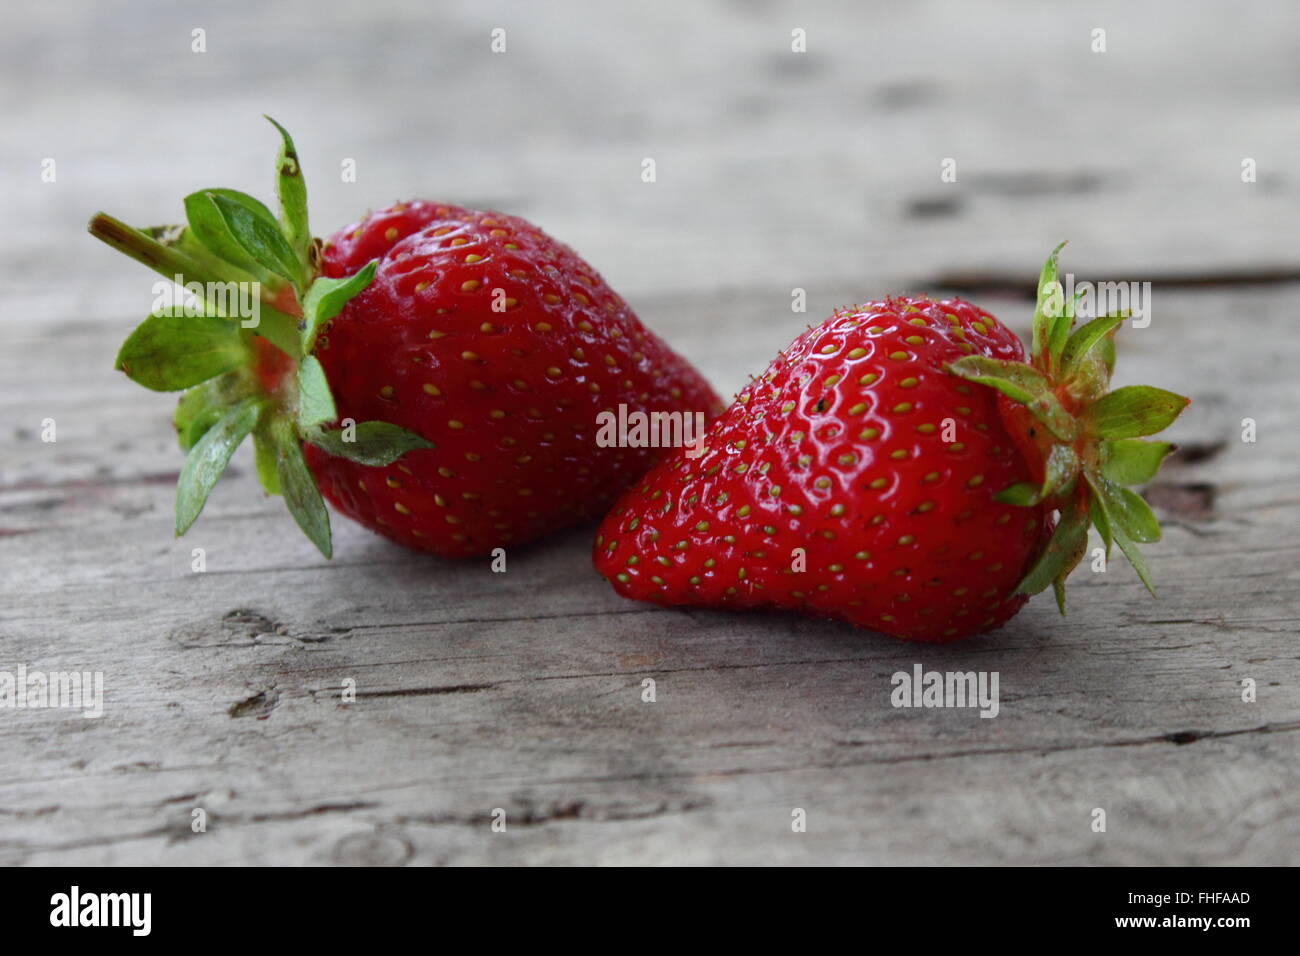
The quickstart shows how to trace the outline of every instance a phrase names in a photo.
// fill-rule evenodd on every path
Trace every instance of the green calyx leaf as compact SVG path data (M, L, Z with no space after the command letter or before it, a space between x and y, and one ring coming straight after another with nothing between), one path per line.
M1105 543L1108 558L1112 542L1118 545L1150 594L1156 596L1153 580L1134 539L1126 528L1135 525L1146 528L1148 535L1153 526L1158 539L1160 529L1144 500L1133 495L1141 504L1135 507L1128 501L1120 500L1118 494L1107 486L1106 480L1097 476L1089 476L1089 484L1092 491L1090 506L1094 522ZM1114 510L1116 506L1129 510L1129 514L1121 516Z
M203 315L188 315L183 307L154 313L135 329L122 346L115 360L115 366L134 381L154 391L175 391L191 387L246 363L249 358L247 345L240 335L238 327L223 317Z
M264 116L281 134L282 142L277 157L277 195L280 206L280 225L304 276L312 272L315 264L312 260L312 248L313 242L308 223L308 213L305 182L296 148L290 135L281 124L269 116Z
M377 467L389 465L409 451L433 448L433 444L416 434L393 424L380 421L368 421L329 431L318 429L305 434L306 440L330 454L368 466Z
M255 392L255 385L251 377L242 369L235 369L203 382L186 390L179 401L173 418L179 444L182 450L188 452L207 430L224 416L232 406Z
M1063 336L1058 327L1063 323L1068 334L1070 318L1067 314L1063 290L1058 278L1058 262L1060 251L1066 244L1063 240L1050 254L1041 269L1037 287L1036 306L1033 318L1032 331L1031 354L1037 363L1040 358L1045 359L1051 354L1052 343ZM1043 360L1042 366L1047 368L1051 363Z
M1072 441L1078 433L1078 422L1061 405L1059 400L1053 392L1047 390L1026 404L1026 408L1060 441Z
M1052 536L1042 554L1017 587L1017 593L1033 595L1045 589L1056 581L1062 581L1078 563L1086 550L1089 521L1087 509L1078 496L1069 501L1063 511ZM1063 606L1063 594L1057 600Z
M1089 479L1091 493L1089 497L1089 516L1093 526L1097 528L1105 546L1105 558L1109 561L1114 538L1109 516L1104 503L1096 489L1096 485Z
M1157 594L1152 577L1143 557L1133 540L1117 529L1114 529L1114 537L1117 544L1150 594L1155 598Z
M348 277L336 279L320 277L313 282L304 299L303 310L302 351L306 355L313 351L318 334L323 324L336 317L346 304L372 282L376 272L378 260L373 260L359 271Z
M1086 420L1093 433L1104 439L1119 439L1139 437L1156 433L1169 426L1191 401L1187 398L1152 386L1127 386L1104 395L1086 410Z
M1001 490L994 497L997 502L1024 507L1036 505L1051 498L1069 496L1074 489L1082 464L1077 455L1069 445L1053 444L1050 449L1046 463L1044 480L1041 485L1030 482L1018 483Z
M269 432L274 451L278 486L295 521L320 552L328 559L333 555L329 516L320 492L303 456L299 435L292 421L285 417L278 417L270 422Z
M1083 362L1098 345L1128 317L1128 312L1094 319L1072 333L1066 343L1061 356L1061 362L1064 376L1072 376L1078 373Z
M283 280L256 260L232 232L214 197L222 196L232 202L253 210L258 219L272 220L270 211L255 198L231 189L214 188L191 193L184 201L189 233L199 246L223 262L246 272L256 281L275 287L283 284Z
M1041 499L1041 486L1031 482L1025 482L1010 486L994 495L995 501L1016 506L1027 507L1038 504Z
M299 428L305 431L321 424L332 421L337 417L336 407L322 366L315 356L307 355L300 361L297 374L298 394L297 421Z
M1104 505L1114 532L1135 542L1149 543L1160 540L1161 532L1158 522L1146 501L1130 489L1113 483L1103 477L1095 486Z
M222 223L242 251L257 265L290 282L301 297L309 276L276 221L262 203L231 191L207 191L206 195L215 207Z
M1169 426L1190 402L1185 397L1151 386L1129 386L1108 392L1116 356L1115 335L1129 313L1106 315L1073 329L1079 297L1067 302L1059 278L1058 259L1063 243L1051 252L1040 272L1030 362L1014 362L971 354L950 364L952 374L989 387L1024 408L1047 432L1038 429L1000 399L999 407L1024 454L1043 457L1029 463L1042 480L1015 484L995 494L996 501L1022 507L1048 508L1060 513L1055 532L1019 585L1020 593L1034 594L1051 585L1064 612L1064 579L1085 553L1088 527L1096 526L1108 553L1117 544L1153 595L1152 579L1137 546L1160 539L1160 527L1147 501L1126 486L1150 482L1173 447L1168 442L1140 440Z
M255 426L265 407L264 401L256 397L250 397L239 402L206 431L190 450L177 485L175 530L177 536L183 535L196 520L217 480L224 471L233 452Z
M1050 389L1050 382L1044 374L1031 366L1021 362L971 355L949 364L949 371L971 381L992 387L1017 402L1027 404Z
M1068 494L1072 487L1081 467L1080 459L1070 446L1065 444L1055 444L1051 446L1046 464L1044 481L1039 494L1040 500Z
M320 244L311 237L301 164L293 139L272 119L281 137L276 169L277 217L258 199L235 189L215 188L195 191L184 199L186 225L136 229L102 212L91 218L90 234L186 289L199 305L157 310L126 339L116 365L142 385L155 390L185 390L173 414L178 441L187 456L176 491L176 534L191 528L236 448L252 434L257 475L266 493L282 495L297 524L325 556L332 554L329 514L302 451L306 440L327 451L373 467L391 464L409 451L434 447L422 437L388 422L343 420L342 428L330 428L339 415L324 369L314 352L322 328L375 279L377 261L349 277L333 279L318 276Z
M948 365L949 371L966 379L995 389L1014 401L1022 404L1057 437L1065 442L1073 439L1078 431L1078 424L1065 410L1052 390L1050 379L1039 370L1025 363L979 356L967 356Z
M1053 592L1059 613L1064 617L1066 609L1066 603L1065 580L1068 575L1062 574L1052 580Z
M1121 485L1136 485L1148 483L1154 476L1165 458L1175 447L1171 443L1136 439L1121 439L1101 442L1102 459L1101 464L1102 475L1111 481Z
M1100 347L1092 354L1100 360L1105 370L1105 379L1108 384L1113 373L1117 357L1114 334L1103 337Z
M262 420L254 431L253 435L256 473L264 492L269 495L281 495L278 473L278 466L273 436L266 422Z

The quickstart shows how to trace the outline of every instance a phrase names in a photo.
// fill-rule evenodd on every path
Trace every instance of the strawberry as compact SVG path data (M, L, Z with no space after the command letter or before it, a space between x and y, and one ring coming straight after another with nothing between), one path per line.
M623 596L669 605L786 609L833 617L903 639L944 642L1001 626L1050 583L1064 613L1064 579L1084 554L1089 523L1096 525L1108 549L1117 542L1149 589L1153 585L1135 543L1158 539L1159 527L1143 499L1123 486L1151 478L1171 445L1137 439L1167 427L1189 402L1160 388L1130 387L1107 393L1119 315L1095 319L1071 333L1075 303L1064 303L1057 275L1058 246L1043 269L1030 362L1018 338L990 314L965 301L902 297L845 309L796 338L709 428L699 458L673 453L626 493L601 525L594 547L595 566Z
M324 273L335 278L355 272L367 257L380 255L376 277L319 335L315 352L334 388L340 417L380 419L417 432L435 444L378 473L366 465L308 446L307 461L327 499L341 511L403 543L448 554L476 554L500 544L529 540L607 510L618 493L655 463L656 448L596 450L593 441L597 413L623 403L630 409L715 411L720 403L706 383L639 322L625 302L577 255L520 218L418 202L388 209L338 233L324 246Z
M198 305L160 307L126 340L116 364L135 381L158 390L186 390L175 415L179 439L188 456L178 484L176 533L188 530L237 445L251 433L264 490L283 495L297 523L327 557L333 548L324 497L346 515L404 545L448 556L472 556L523 543L600 513L662 453L658 448L601 449L595 440L597 415L620 405L640 411L715 413L721 404L704 379L642 325L624 301L573 251L520 218L423 201L396 204L342 230L323 244L309 236L301 169L289 133L282 133L277 182L281 211L278 221L257 199L228 189L202 190L186 198L187 226L137 231L101 213L91 221L91 233L179 283L197 282ZM237 322L227 282L253 289L256 317Z

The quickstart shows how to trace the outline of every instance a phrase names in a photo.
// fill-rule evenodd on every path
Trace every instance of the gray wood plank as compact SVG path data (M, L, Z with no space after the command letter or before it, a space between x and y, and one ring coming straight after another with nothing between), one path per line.
M107 714L96 721L57 711L11 711L1 723L0 858L7 862L593 862L1293 862L1297 822L1297 662L1292 638L1299 618L1296 440L1285 424L1296 386L1273 371L1300 358L1285 336L1293 293L1166 293L1157 300L1170 321L1126 333L1121 369L1195 396L1179 439L1206 457L1169 466L1162 485L1213 487L1211 514L1162 509L1168 537L1151 551L1163 598L1149 601L1128 569L1076 573L1068 619L1039 599L1000 633L949 648L913 647L839 625L784 616L662 611L619 600L589 568L589 528L510 555L507 573L410 554L336 518L338 559L325 563L295 534L277 502L260 497L245 457L189 537L170 539L170 477L180 458L160 433L168 399L138 392L102 366L120 328L76 322L71 369L84 374L52 447L32 438L9 445L0 511L12 533L0 538L7 601L0 622L7 653L32 668L104 670ZM1000 717L983 721L970 711L894 710L889 676L920 662L926 669L999 671ZM678 335L689 350L706 314L720 340L740 342L763 302L680 298ZM6 364L5 413L32 419L59 391L23 361ZM1270 351L1240 336L1220 345L1219 315L1245 309ZM1213 375L1228 347L1248 386L1231 388ZM734 370L750 362L749 343L711 360ZM1239 418L1258 415L1260 441L1240 443ZM23 330L36 356L59 326ZM207 834L187 830L195 806L211 814ZM809 812L808 833L789 832L793 807ZM209 571L191 573L190 548L205 547ZM1092 808L1108 809L1108 833L1090 831ZM105 427L121 452L108 457L94 435ZM1241 702L1241 678L1258 682L1258 702ZM1176 331L1184 368L1164 359ZM644 678L657 681L657 702L640 701ZM491 831L493 809L507 811L507 833ZM343 679L357 681L357 702L341 702ZM1023 304L1003 301L993 311L1012 316Z

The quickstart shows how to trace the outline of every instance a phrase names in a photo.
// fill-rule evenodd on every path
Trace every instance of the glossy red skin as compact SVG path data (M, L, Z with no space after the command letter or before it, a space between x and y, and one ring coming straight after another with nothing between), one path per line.
M597 413L624 403L631 409L715 413L722 405L704 379L641 324L633 312L576 253L520 218L417 201L375 213L332 237L323 249L323 273L334 278L351 273L378 257L376 278L322 331L315 350L332 388L340 419L383 420L414 431L436 447L410 452L389 467L369 468L306 446L307 460L325 497L346 515L404 545L458 558L487 554L497 547L515 546L605 512L617 495L664 454L662 449L601 448L595 443ZM506 311L494 311L491 304L508 300Z
M903 639L938 642L955 640L1000 626L1022 607L1027 597L1011 593L1047 539L1051 519L1044 508L1001 505L993 497L1001 488L1030 479L1031 471L999 414L996 392L945 372L946 365L968 354L1023 361L1020 340L992 316L967 302L901 298L841 311L795 340L708 430L706 453L695 462L678 453L663 461L621 499L601 526L594 548L595 565L623 596L669 605L790 609L840 619ZM804 548L807 570L794 572L794 548ZM943 442L945 418L956 424L952 443Z

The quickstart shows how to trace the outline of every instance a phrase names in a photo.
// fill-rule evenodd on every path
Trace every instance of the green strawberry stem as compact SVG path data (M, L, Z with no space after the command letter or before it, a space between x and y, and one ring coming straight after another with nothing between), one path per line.
M135 229L101 211L91 219L87 230L97 238L169 280L181 275L186 282L197 282L206 286L210 283L247 282L254 281L247 274L224 262L199 245L186 252L174 245L158 241L144 231ZM259 324L256 332L287 354L295 357L301 354L297 320L275 308L278 298L262 284L259 288Z
M185 391L174 416L180 445L188 454L176 488L176 534L181 535L194 523L236 448L249 434L254 438L258 478L267 494L282 494L295 521L326 558L333 554L328 512L301 450L307 441L332 454L373 466L388 465L409 450L432 447L423 438L389 423L372 421L330 429L338 414L328 381L312 353L318 330L374 279L376 262L343 279L319 277L319 245L310 235L306 203L306 189L296 149L285 128L267 117L282 136L276 164L279 217L252 196L226 188L203 189L185 198L186 226L138 230L102 212L88 224L90 234L170 280L203 287L197 309L179 306L153 312L128 338L117 355L116 366L139 384L157 391ZM244 324L251 316L231 315L231 292L257 294L257 323Z
M970 356L949 365L951 373L997 390L1010 401L1003 416L1042 479L1001 490L998 500L1021 506L1043 505L1060 513L1054 534L1018 586L1018 593L1035 594L1052 585L1061 613L1065 613L1064 581L1086 552L1088 526L1096 526L1109 556L1112 545L1118 545L1152 595L1155 587L1137 545L1160 539L1159 523L1143 498L1125 486L1149 482L1173 445L1141 439L1167 428L1190 403L1187 398L1150 386L1131 386L1108 391L1114 360L1113 338L1127 314L1101 316L1074 330L1076 302L1065 302L1058 276L1058 258L1063 242L1049 256L1040 274L1029 363Z

